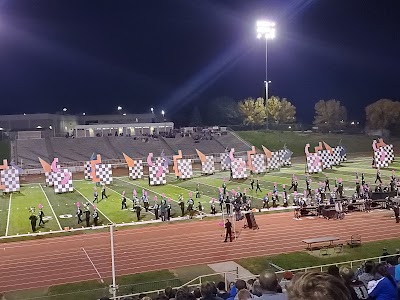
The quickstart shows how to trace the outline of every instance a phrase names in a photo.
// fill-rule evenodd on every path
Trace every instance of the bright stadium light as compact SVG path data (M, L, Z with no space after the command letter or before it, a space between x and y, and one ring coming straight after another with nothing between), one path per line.
M165 113L164 109L163 111L162 109L161 113L163 116L164 118Z
M40 126L35 127L38 129L42 129L42 126L38 125Z
M265 70L265 106L267 105L268 97L268 84L272 82L268 80L268 43L269 38L270 39L274 39L276 36L276 30L275 26L276 26L275 22L273 22L265 20L260 20L256 22L256 26L257 38L259 39L264 38L266 43ZM267 110L267 129L269 129L268 120L269 115Z
M63 112L66 112L67 110L68 109L64 107L63 110Z
M123 107L119 106L117 108L118 111L122 110L122 108Z
M0 126L0 131L3 131L5 129L1 127Z
M151 111L154 115L154 108L152 106Z
M126 113L123 113L123 116L126 116Z
M87 113L83 112L82 115L85 116L86 114Z

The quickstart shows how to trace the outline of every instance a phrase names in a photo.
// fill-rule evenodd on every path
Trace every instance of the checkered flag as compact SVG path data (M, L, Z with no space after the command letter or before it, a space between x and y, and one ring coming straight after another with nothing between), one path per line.
M1 170L0 173L0 179L1 185L5 186L5 189L2 191L6 193L12 192L16 192L20 191L20 181L18 169L10 168L9 169Z

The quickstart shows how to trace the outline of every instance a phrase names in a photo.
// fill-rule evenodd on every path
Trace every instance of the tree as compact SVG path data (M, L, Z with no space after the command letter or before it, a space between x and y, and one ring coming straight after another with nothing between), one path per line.
M375 129L389 129L393 125L399 123L398 119L400 115L400 103L387 99L381 99L371 104L366 107L366 114L367 124L370 128Z
M322 100L318 101L315 106L315 110L314 125L318 126L319 129L324 130L336 130L344 127L345 123L347 120L347 109L338 101L333 99L328 101Z
M206 110L203 114L207 119L207 123L210 125L237 125L242 122L242 118L241 114L239 110L238 102L228 97L220 97L213 100L205 106Z
M261 125L265 123L266 115L266 111L264 105L264 99L262 98L257 98L256 100L252 98L248 98L243 101L239 103L239 109L242 114L243 114L244 118L244 124L249 125Z
M277 123L294 123L296 119L295 117L296 113L296 107L289 102L285 97L281 101L280 98L276 96L272 96L269 100L268 98L267 107L269 120L272 120Z

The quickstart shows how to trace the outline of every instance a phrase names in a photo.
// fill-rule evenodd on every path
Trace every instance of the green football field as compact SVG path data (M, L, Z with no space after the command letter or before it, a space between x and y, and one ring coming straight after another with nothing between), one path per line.
M229 172L218 172L214 175L202 177L199 171L194 171L194 178L187 180L177 180L173 173L167 176L168 185L148 187L147 178L139 180L131 180L126 177L115 177L112 185L108 186L107 190L108 198L102 200L99 191L99 203L95 203L100 213L99 224L137 222L136 213L131 210L133 206L132 199L134 189L137 193L140 198L143 189L147 190L151 206L154 202L153 197L158 196L158 204L164 192L166 198L170 197L172 206L172 217L180 217L180 211L177 200L181 193L186 202L191 191L194 197L197 183L200 187L201 196L198 200L194 198L196 207L201 201L205 213L210 213L210 199L218 197L218 189L227 178L227 191L247 189L247 194L252 200L252 206L258 208L262 206L262 198L267 192L271 192L275 181L278 186L278 191L282 193L282 183L290 187L292 174L297 175L299 182L299 193L305 188L304 163L260 175L253 176L261 182L262 193L256 193L250 190L249 179L244 180L229 181ZM2 196L0 200L0 236L9 236L26 234L31 231L29 218L31 206L38 212L38 205L42 203L44 213L47 219L45 226L38 228L39 232L62 230L66 227L73 228L80 228L83 224L78 225L76 215L76 202L84 204L89 201L92 212L93 189L94 185L91 181L73 180L74 192L62 194L55 194L53 189L42 184L26 184L21 187L21 192ZM371 168L371 158L354 158L331 170L327 170L323 173L311 175L313 189L318 188L318 181L324 181L326 173L329 177L331 188L333 188L335 177L344 179L345 194L350 195L354 192L355 184L355 172L365 172L366 181L373 189L375 178L376 170ZM400 163L396 161L387 169L381 171L384 184L388 184L392 168L400 177ZM155 219L153 212L141 211L141 221ZM124 190L126 192L128 209L121 210L121 195ZM91 226L94 221L91 217ZM219 204L216 208L219 212Z

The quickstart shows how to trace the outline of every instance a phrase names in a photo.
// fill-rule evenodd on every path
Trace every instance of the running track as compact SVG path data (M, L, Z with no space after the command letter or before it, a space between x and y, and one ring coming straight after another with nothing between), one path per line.
M399 233L393 229L396 224L390 211L374 211L370 214L357 212L346 216L343 221L305 218L299 221L293 219L293 213L281 213L255 216L260 230L241 230L243 222L237 222L236 230L239 231L239 238L231 243L223 243L223 227L219 225L220 220L206 220L190 222L181 222L121 230L115 233L115 257L117 276L120 275L200 264L212 263L254 256L270 255L301 250L306 246L300 241L306 238L328 235L338 236L344 242L349 239L351 234L361 234L363 241L375 241L400 237ZM110 241L108 233L93 233L64 237L56 237L46 239L0 244L0 292L5 292L89 280L100 279L82 248L84 247L103 279L111 277Z

